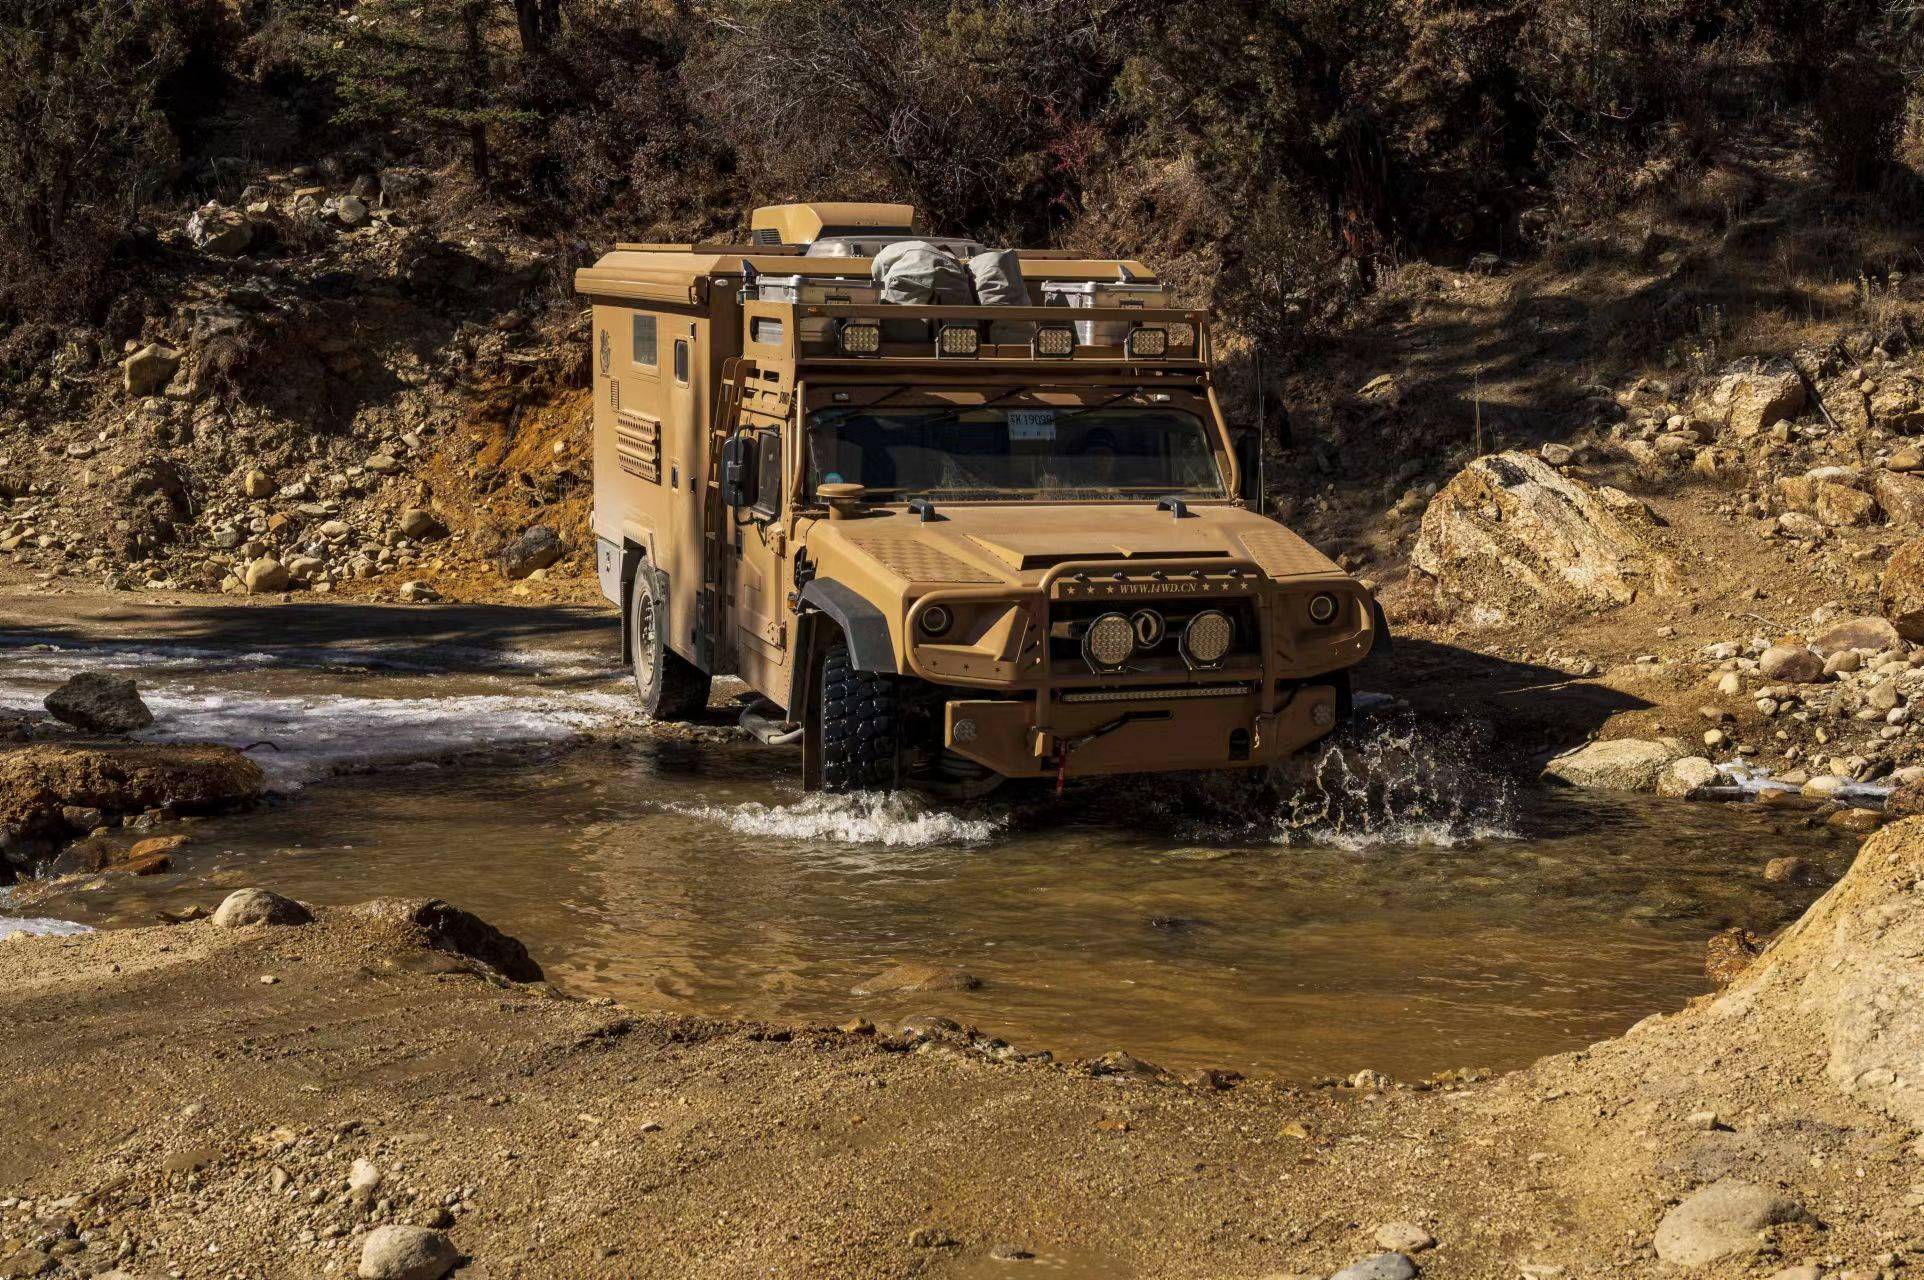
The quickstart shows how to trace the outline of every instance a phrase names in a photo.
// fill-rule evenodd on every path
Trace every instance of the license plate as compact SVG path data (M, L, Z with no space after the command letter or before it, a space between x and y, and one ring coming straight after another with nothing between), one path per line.
M1056 413L1054 409L1031 410L1008 410L1007 419L1009 438L1013 441L1053 441L1056 437Z

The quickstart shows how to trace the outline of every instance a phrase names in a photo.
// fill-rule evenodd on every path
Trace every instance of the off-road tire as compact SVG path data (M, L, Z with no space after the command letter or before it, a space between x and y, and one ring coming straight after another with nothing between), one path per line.
M837 641L824 652L819 683L819 737L821 749L821 782L825 791L892 790L900 784L901 706L897 682L893 676L855 669L846 644Z
M652 719L667 721L691 721L701 719L707 707L712 678L667 646L665 593L658 575L646 563L637 568L631 588L627 621L636 691L644 713Z

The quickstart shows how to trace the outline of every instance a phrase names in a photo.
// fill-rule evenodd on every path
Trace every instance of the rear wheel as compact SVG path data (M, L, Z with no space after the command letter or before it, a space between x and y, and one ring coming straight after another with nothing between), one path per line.
M900 783L901 732L901 704L896 679L889 675L855 669L846 644L838 641L824 652L819 683L819 738L821 749L821 782L825 791L892 790Z
M667 646L667 614L665 596L659 577L647 564L638 566L631 589L628 620L636 692L643 709L650 718L669 721L698 720L706 710L712 679Z

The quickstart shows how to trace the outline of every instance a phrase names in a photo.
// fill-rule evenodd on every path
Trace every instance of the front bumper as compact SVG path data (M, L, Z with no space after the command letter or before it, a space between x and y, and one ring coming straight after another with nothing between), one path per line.
M1280 762L1330 733L1337 721L1338 695L1334 684L1316 683L1292 686L1275 696L1276 709L1266 713L1254 688L1236 690L1115 691L1122 697L1101 701L1051 701L1046 728L1039 727L1037 699L953 700L945 704L943 732L945 747L1006 777L1062 776L1067 777L1258 767Z

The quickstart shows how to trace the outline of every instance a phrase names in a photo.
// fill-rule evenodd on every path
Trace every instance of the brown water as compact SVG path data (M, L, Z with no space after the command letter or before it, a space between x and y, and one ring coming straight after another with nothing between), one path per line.
M156 910L215 904L223 887L258 883L325 905L384 895L441 895L522 938L559 985L648 1008L796 1020L944 1013L1025 1047L1081 1056L1120 1047L1169 1067L1214 1066L1297 1078L1377 1068L1408 1079L1457 1066L1511 1067L1603 1038L1706 989L1702 948L1709 933L1735 924L1764 932L1792 918L1813 893L1763 884L1764 859L1793 852L1840 872L1854 847L1786 811L1512 790L1479 768L1477 746L1378 726L1295 782L1296 803L1204 783L1145 781L1080 788L1058 801L1043 789L980 805L802 795L792 754L745 745L645 743L493 766L417 767L315 783L263 813L200 824L171 876L103 881L36 901L32 912L101 924L149 922ZM983 980L977 991L860 997L862 980L903 962L959 966Z

